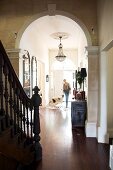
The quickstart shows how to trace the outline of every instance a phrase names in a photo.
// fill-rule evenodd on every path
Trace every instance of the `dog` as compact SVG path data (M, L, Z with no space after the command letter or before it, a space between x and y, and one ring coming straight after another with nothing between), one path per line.
M52 98L50 102L49 101L49 106L52 107L56 108L60 108L63 101L63 95L60 99L59 97L57 98Z

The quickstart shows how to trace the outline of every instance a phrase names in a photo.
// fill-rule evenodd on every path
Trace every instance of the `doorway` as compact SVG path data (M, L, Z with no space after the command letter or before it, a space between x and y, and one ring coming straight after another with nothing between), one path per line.
M50 81L50 100L53 98L61 98L63 94L63 79L66 79L69 83L71 88L71 92L69 96L69 101L72 101L73 95L73 73L76 71L74 70L54 70L51 72Z
M53 72L52 74L50 73L54 70L62 70L61 68L59 69L51 69L51 67L53 63L58 52L58 48L59 42L58 40L51 37L52 33L56 32L62 32L61 30L68 33L69 35L68 39L63 39L62 44L63 42L63 49L64 53L67 57L67 59L62 66L64 71L73 70L71 71L76 70L79 66L80 68L81 61L85 58L84 49L87 45L87 40L84 31L84 29L80 29L83 27L80 27L78 23L68 17L67 17L63 15L56 15L51 17L49 16L37 17L31 24L27 25L27 29L25 30L24 31L20 41L19 48L21 49L25 49L30 52L30 56L36 57L37 61L43 62L45 66L45 69L44 76L40 76L44 78L43 82L43 92L42 90L43 95L42 97L45 104L46 105L47 105L49 101L53 96L57 94L62 95L62 83L61 83L60 88L59 87L60 93L56 88L54 89L52 85L52 81L51 81L51 85L49 88L50 82L50 80L47 84L45 79L46 75L49 75L49 79L51 79ZM62 77L58 75L54 77L59 77L59 82L61 82L63 82L62 81L65 76ZM56 30L54 26L56 25L56 20L58 21L59 25L58 29ZM38 83L38 80L40 80L38 76L37 77L37 84L42 86L42 83L39 81ZM46 24L46 31L45 31L44 27ZM73 63L71 67L69 62ZM71 81L66 77L67 81ZM63 74L67 76L68 76L68 74ZM60 67L60 64L57 65ZM38 29L38 33L37 35L37 31ZM32 38L31 40L31 36L32 34ZM58 73L54 73L55 75ZM72 74L71 76L68 77L72 77ZM50 60L51 57L51 62ZM37 72L38 74L38 69ZM56 81L58 80L53 80Z

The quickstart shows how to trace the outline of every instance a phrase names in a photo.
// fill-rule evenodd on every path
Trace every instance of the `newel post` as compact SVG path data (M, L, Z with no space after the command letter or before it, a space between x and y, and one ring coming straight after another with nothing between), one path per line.
M40 132L40 125L39 110L39 106L41 105L42 101L42 100L39 94L38 93L40 89L39 90L38 86L35 86L33 90L34 91L34 95L33 93L31 100L34 111L34 124L33 131L34 135L35 147L35 160L38 161L42 159L42 149L41 145L39 141L40 141L40 134L39 136Z

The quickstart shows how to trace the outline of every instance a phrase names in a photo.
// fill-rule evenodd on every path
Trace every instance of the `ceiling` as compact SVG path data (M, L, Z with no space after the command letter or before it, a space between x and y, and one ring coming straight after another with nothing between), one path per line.
M82 30L78 24L76 22L69 18L60 15L57 15L53 16L47 16L41 17L30 24L25 31L22 36L20 43L20 48L21 46L25 48L25 42L29 42L28 41L36 43L39 42L40 45L45 45L48 49L58 48L59 42L59 40L52 37L51 34L59 32L63 32L69 34L68 38L64 39L62 39L63 48L79 48L79 47L81 43L85 45L86 47L87 43L84 32Z

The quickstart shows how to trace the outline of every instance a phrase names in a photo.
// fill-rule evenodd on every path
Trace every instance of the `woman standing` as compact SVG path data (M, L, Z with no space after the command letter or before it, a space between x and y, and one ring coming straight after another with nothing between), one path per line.
M63 91L65 96L66 102L66 109L68 106L68 101L70 90L71 90L70 85L66 80L65 78L63 81Z

